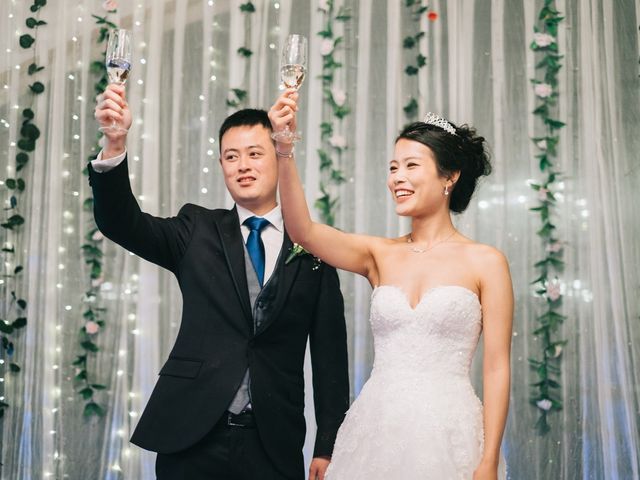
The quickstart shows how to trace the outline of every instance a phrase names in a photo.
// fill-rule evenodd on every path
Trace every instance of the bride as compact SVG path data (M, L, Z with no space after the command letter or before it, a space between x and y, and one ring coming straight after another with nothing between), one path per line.
M292 240L333 266L365 276L373 287L370 320L374 337L375 359L371 376L346 415L337 437L327 480L388 479L505 479L506 473L500 449L508 408L510 380L510 348L513 305L512 286L506 257L494 248L469 240L454 228L450 212L461 213L468 205L479 177L491 172L483 138L476 135L474 128L456 125L431 113L424 120L405 127L396 140L394 156L390 161L387 184L396 205L396 214L411 217L411 232L396 239L350 234L311 220L295 164L292 144L277 142L280 196L285 225ZM296 129L297 93L287 89L268 112L274 130ZM471 362L481 332L483 336L483 406L473 390L468 376Z

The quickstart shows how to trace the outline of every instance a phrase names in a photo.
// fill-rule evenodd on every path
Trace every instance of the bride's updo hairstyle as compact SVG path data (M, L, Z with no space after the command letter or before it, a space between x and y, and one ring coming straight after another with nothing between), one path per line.
M479 177L490 174L491 167L484 137L478 136L475 129L467 125L458 126L434 114L428 113L423 122L415 122L406 126L397 137L396 142L402 138L419 142L428 147L434 152L438 171L441 177L447 177L459 170L460 175L450 194L450 210L456 213L461 213L467 208L477 184Z

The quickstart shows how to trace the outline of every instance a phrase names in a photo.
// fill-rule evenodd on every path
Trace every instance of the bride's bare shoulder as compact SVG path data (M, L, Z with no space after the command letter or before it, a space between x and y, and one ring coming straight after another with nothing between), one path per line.
M494 272L498 270L508 269L508 260L504 253L495 247L470 240L464 244L465 256L480 272Z

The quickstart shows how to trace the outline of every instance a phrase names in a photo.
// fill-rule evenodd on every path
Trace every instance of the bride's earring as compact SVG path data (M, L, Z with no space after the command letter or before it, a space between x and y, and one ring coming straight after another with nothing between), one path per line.
M449 192L448 185L445 185L444 194L446 196L450 195L449 194Z

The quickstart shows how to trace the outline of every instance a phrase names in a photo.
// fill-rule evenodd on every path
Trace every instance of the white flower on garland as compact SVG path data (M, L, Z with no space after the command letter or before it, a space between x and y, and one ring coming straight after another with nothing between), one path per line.
M326 13L327 12L329 11L329 0L319 0L318 3L318 9Z
M534 34L534 43L539 47L546 47L554 43L555 43L555 39L552 35L544 33L539 33L539 32Z
M98 230L96 230L91 237L93 241L97 241L95 242L101 241L104 239L104 235Z
M346 93L345 91L334 86L331 90L331 95L333 99L333 100L337 106L342 107L345 103L347 98Z
M537 400L536 404L541 410L548 411L550 410L552 406L552 402L548 399Z
M109 11L116 10L118 7L118 1L116 0L105 0L102 5L103 9Z
M331 39L326 38L322 40L320 48L320 52L322 56L327 56L331 54L333 52L334 48L334 41Z
M101 275L100 277L96 278L91 280L91 283L92 287L100 287L104 282L104 276Z
M547 150L547 141L545 139L538 141L536 144L537 147L542 150Z
M560 286L558 282L548 282L547 286L546 287L546 295L549 300L553 302L554 301L558 300L561 296L561 291Z
M345 137L341 135L335 134L329 138L329 143L335 148L343 149L347 147L347 142Z
M535 95L541 98L545 98L549 97L553 93L553 89L551 85L544 83L539 83L535 85L534 90Z
M563 349L561 345L555 345L553 354L553 358L558 358L562 353Z

